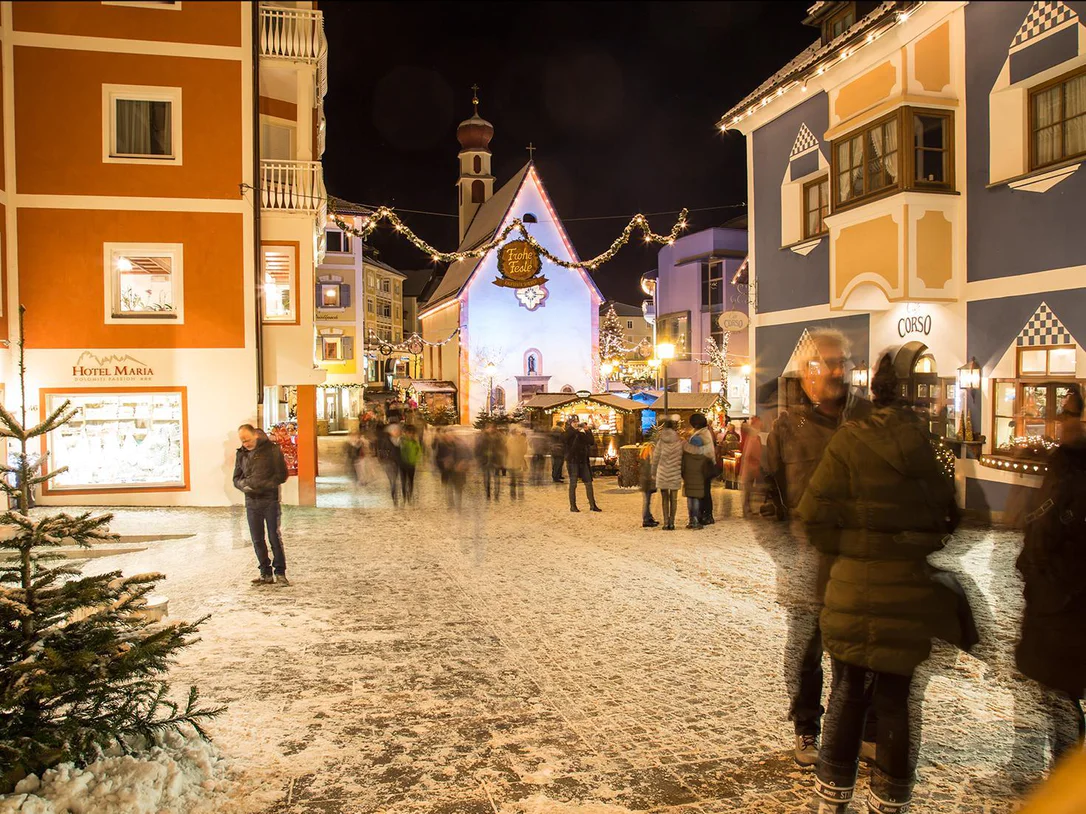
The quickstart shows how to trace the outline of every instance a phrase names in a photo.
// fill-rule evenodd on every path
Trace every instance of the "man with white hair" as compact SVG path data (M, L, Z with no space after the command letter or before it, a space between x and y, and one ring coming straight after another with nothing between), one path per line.
M821 328L810 331L811 342L799 365L804 402L788 409L775 423L768 437L766 474L778 491L776 498L792 517L832 436L846 420L866 417L871 411L871 403L851 392L846 381L849 358L849 341L838 331ZM785 656L785 672L791 698L789 717L795 728L795 760L802 766L813 766L817 760L822 715L823 651L819 619L828 565L808 542L801 522L791 521L778 564L778 598L788 613L789 628Z

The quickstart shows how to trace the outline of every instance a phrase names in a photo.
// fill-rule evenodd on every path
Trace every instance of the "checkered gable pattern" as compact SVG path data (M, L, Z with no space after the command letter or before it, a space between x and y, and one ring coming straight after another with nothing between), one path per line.
M1034 314L1027 323L1017 338L1017 345L1021 347L1061 345L1068 345L1075 344L1073 337L1047 305L1043 301Z
M813 148L817 147L818 143L816 138L804 122L799 130L790 154L790 159L802 154Z
M807 357L815 352L815 346L812 338L809 333L808 329L805 328L799 338L791 356L785 369L784 373L799 373L799 360Z
M1030 10L1011 44L1012 49L1048 31L1071 20L1077 19L1077 14L1063 3L1058 0L1036 0Z

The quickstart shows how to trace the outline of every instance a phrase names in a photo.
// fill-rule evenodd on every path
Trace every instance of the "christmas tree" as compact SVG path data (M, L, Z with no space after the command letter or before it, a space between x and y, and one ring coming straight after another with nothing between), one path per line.
M621 321L615 310L614 304L611 304L605 314L599 328L599 354L601 362L616 361L624 357L626 351L624 343L624 336Z
M178 652L192 643L200 623L152 623L139 614L147 596L163 575L151 573L124 578L120 572L85 577L55 549L64 544L85 546L116 538L107 530L112 515L29 512L32 489L66 470L47 471L43 461L27 451L28 443L66 424L76 413L67 401L36 425L27 428L23 334L23 308L19 310L19 378L22 403L19 418L0 405L0 436L14 441L19 448L4 466L0 487L14 506L0 516L0 523L7 532L0 545L10 556L0 564L0 793L7 792L24 777L63 762L89 763L104 749L116 745L129 752L143 738L189 724L203 737L202 722L223 710L200 708L195 686L181 705L169 699L169 685L161 678Z

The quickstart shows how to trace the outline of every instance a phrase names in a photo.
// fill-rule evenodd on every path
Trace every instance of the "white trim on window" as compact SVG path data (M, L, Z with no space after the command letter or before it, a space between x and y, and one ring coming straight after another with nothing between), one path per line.
M141 325L178 325L184 322L183 243L103 243L104 295L104 315L106 324ZM130 316L121 316L121 295L118 259L126 256L147 258L170 257L170 275L172 310L159 312L137 312Z
M138 164L164 166L182 166L182 89L178 87L102 84L103 163ZM117 100L154 101L163 101L171 103L171 142L172 156L142 157L138 155L119 155L115 149L116 123L116 104Z

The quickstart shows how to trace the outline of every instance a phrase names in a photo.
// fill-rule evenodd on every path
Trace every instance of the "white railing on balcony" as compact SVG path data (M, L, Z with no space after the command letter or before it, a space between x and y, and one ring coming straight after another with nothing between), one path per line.
M321 163L314 161L273 161L261 160L261 205L263 209L281 211L306 212L318 214L326 211L327 204Z
M260 24L259 45L262 56L314 63L324 63L324 90L327 86L326 71L327 44L323 28L323 15L319 10L288 8L263 3L260 7Z

